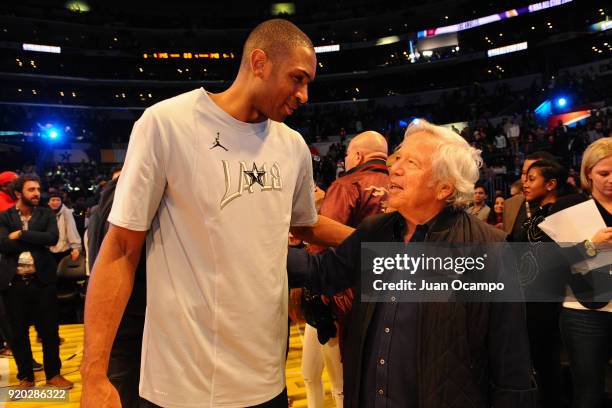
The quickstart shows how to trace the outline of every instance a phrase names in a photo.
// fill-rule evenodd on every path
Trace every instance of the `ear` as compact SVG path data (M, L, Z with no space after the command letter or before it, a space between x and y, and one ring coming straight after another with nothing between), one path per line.
M589 185L592 185L592 173L590 169L585 169L585 176L587 181ZM579 175L578 178L579 180Z
M447 182L439 182L436 188L436 199L439 201L445 201L454 193L455 189L453 185L451 183Z
M362 164L364 161L364 157L363 153L359 151L355 151L354 155L355 154L357 159L357 163L359 164Z
M545 186L548 191L550 191L554 190L557 186L557 184L558 184L556 179L552 179L547 182L546 182Z
M256 77L262 78L264 74L265 67L269 60L267 54L263 50L259 49L254 49L250 55L250 64L251 70Z

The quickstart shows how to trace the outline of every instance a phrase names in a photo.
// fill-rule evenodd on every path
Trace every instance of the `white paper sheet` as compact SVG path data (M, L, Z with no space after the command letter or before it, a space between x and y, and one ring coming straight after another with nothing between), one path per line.
M537 226L551 238L561 246L567 247L591 238L600 230L606 228L606 225L593 199L573 206L549 216ZM586 260L572 266L573 271L577 273L585 273L589 270L612 264L612 251L608 250L599 250L597 256Z

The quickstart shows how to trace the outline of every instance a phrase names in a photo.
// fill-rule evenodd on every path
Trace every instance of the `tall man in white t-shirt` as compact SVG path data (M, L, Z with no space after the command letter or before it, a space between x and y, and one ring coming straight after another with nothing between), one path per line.
M147 308L143 341L140 394L147 402L167 408L286 406L284 367L287 332L288 288L286 265L288 231L307 241L337 246L352 230L316 214L310 153L301 135L280 123L308 99L308 83L315 78L316 56L310 39L292 23L284 20L270 20L257 26L246 40L239 74L229 90L211 95L201 88L161 102L146 110L134 127L109 220L111 224L92 272L86 304L82 407L119 407L119 397L106 376L110 348L133 284L134 273L145 237L147 248Z

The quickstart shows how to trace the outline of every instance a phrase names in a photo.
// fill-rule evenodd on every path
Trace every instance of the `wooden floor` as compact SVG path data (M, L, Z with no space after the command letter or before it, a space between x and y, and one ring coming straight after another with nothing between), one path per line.
M60 347L60 357L62 361L62 374L69 380L74 382L75 386L70 392L70 399L68 403L36 403L20 402L0 403L0 407L15 408L65 408L78 408L82 387L79 366L82 358L83 342L83 325L62 325L60 329L60 336L66 340ZM286 368L287 387L292 407L297 408L307 407L305 390L301 372L301 356L303 327L292 325L291 332L288 358ZM13 359L0 358L0 387L14 386L18 384L16 377L16 367ZM42 351L41 344L35 342L35 333L32 328L31 335L32 349L36 360L42 363ZM331 408L335 406L331 398L329 382L326 372L323 377L325 389L325 408ZM37 386L43 386L45 382L44 372L37 372L36 377Z

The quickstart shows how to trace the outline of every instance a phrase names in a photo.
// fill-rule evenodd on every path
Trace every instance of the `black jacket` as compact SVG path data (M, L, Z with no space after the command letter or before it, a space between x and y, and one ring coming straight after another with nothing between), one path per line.
M0 252L2 256L0 262L0 290L7 289L17 270L19 255L23 252L31 252L34 262L38 279L44 284L54 283L57 279L57 265L48 247L56 244L59 237L56 216L49 208L41 207L34 207L28 226L28 230L22 232L22 236L16 240L9 240L8 235L12 232L23 229L19 214L15 206L5 211L0 213Z
M517 303L422 303L418 305L417 366L419 408L455 407L460 408L510 408L535 406L535 390L533 386L523 304ZM328 251L317 256L293 251L290 252L288 267L291 285L305 284L313 289L329 294L354 284L360 285L360 251L362 242L387 242L401 240L403 218L398 212L368 218L336 251ZM355 300L346 332L346 346L343 351L345 407L358 407L364 358L363 354L368 331L377 303L360 303L360 293L356 293ZM425 238L425 242L479 243L504 241L504 234L465 212L447 209L436 218Z
M116 335L115 342L113 348L113 353L117 350L117 346L123 345L127 342L135 342L138 347L138 354L133 355L138 358L140 347L142 341L146 304L146 248L143 246L139 262L136 269L134 286ZM88 235L88 246L87 250L90 267L93 268L105 236L108 231L109 225L107 220L112 208L118 179L109 181L103 190L98 205L92 208L89 220Z

